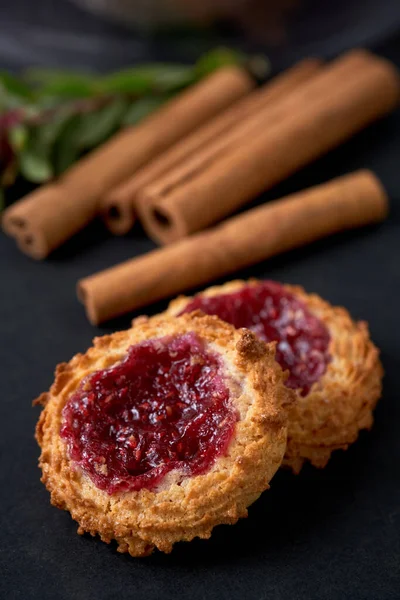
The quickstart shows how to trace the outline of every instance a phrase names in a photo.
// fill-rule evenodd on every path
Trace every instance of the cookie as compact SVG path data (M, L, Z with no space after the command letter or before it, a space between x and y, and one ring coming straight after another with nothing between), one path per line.
M297 391L298 400L291 408L289 414L288 441L284 464L298 474L306 459L317 467L324 467L335 449L345 449L357 439L360 430L371 428L373 421L373 410L381 394L381 384L383 373L378 351L370 339L367 323L363 322L354 322L344 308L334 307L314 294L308 294L300 287L280 284L276 282L251 280L247 281L234 281L221 286L212 287L192 298L181 297L171 302L166 314L177 315L199 309L208 314L214 314L237 327L249 327L260 339L270 342L277 341L277 359L283 368L290 370L286 384Z
M214 316L193 313L179 317L163 316L137 319L131 329L95 339L94 344L88 351L57 367L55 380L50 390L39 397L36 402L44 406L36 430L36 437L41 449L39 464L42 470L42 481L50 492L52 505L69 511L79 525L78 533L99 534L104 542L117 541L119 551L136 556L147 556L155 548L168 553L175 542L209 537L214 526L233 523L247 515L247 508L266 488L283 459L287 436L287 408L295 394L284 385L285 375L275 359L274 344L266 345L248 330L238 330Z

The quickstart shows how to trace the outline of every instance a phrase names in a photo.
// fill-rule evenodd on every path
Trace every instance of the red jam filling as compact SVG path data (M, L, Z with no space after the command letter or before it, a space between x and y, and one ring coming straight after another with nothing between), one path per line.
M303 302L287 291L280 283L265 280L257 285L246 286L233 293L209 297L197 296L187 306L183 312L189 312L199 309L205 313L215 315L238 328L246 327L252 330L264 341L277 341L276 359L284 369L288 369L290 374L286 383L289 387L302 390L302 395L307 395L311 387L324 373L330 360L328 349L330 338L329 332L320 320L311 313Z
M70 456L89 476L96 486L110 494L128 491L154 488L172 469L178 469L186 476L198 475L208 470L217 457L225 453L232 437L237 415L230 402L229 390L224 381L222 365L218 357L206 350L200 338L194 332L183 335L150 340L131 347L123 361L112 368L95 372L83 381L78 391L72 396L64 407L61 435L67 442Z

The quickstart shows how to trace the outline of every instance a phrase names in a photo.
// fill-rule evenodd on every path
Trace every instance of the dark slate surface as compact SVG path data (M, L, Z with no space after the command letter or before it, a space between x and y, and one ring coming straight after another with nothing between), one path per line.
M55 364L88 347L93 336L128 325L131 315L99 329L91 328L75 298L74 287L78 278L153 248L138 227L126 239L111 238L97 222L44 262L39 264L18 253L11 240L0 234L0 363L1 367L0 438L1 449L0 488L1 501L0 598L11 599L111 599L122 597L148 600L203 599L360 599L393 600L400 597L400 433L399 375L400 367L399 318L400 270L400 115L399 111L264 196L263 201L363 166L375 169L391 194L392 210L389 220L383 225L341 235L243 271L237 275L267 277L300 284L335 303L346 305L355 317L370 320L372 336L381 349L386 374L383 399L376 411L376 426L345 453L338 452L324 471L306 468L298 478L284 472L277 474L271 489L250 510L250 518L233 527L221 526L209 540L178 546L169 557L159 554L139 561L117 554L115 549L89 537L79 537L69 515L51 507L36 466L39 451L32 436L39 409L31 409L31 400L50 385ZM48 27L64 26L111 36L126 35L100 21L87 18L77 8L54 2L0 3L0 62L16 67L40 60L37 54L25 54L32 33L41 21ZM400 38L380 34L371 38L371 45L400 64ZM376 8L376 23L380 22L386 9L391 10L393 31L399 4L387 2ZM69 60L53 41L54 53L42 55L45 63ZM110 64L122 64L126 58L110 50ZM96 67L97 54L93 51L93 60L82 50L87 66ZM23 34L16 36L9 23L19 20ZM321 38L321 53L332 53ZM162 303L150 308L153 313L166 305ZM135 57L151 56L150 48Z

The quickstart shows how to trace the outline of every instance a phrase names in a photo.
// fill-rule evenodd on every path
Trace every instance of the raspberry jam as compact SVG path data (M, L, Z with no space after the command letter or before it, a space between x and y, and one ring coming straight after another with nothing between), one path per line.
M328 349L330 338L329 332L320 320L310 313L306 305L285 289L281 284L271 281L264 281L256 285L246 286L233 293L209 297L197 296L187 306L183 312L189 312L199 309L205 313L215 315L238 328L245 327L251 329L264 341L277 341L276 359L284 369L288 369L290 374L286 383L289 387L302 390L302 395L307 395L311 387L324 373L330 360Z
M186 476L197 475L207 471L217 457L226 452L233 433L237 415L230 402L229 390L224 382L223 369L218 357L206 350L200 338L194 332L178 336L155 339L130 347L125 359L112 368L95 372L83 381L80 387L64 406L61 436L67 441L70 456L89 476L95 485L109 494L155 487L169 471L177 468Z

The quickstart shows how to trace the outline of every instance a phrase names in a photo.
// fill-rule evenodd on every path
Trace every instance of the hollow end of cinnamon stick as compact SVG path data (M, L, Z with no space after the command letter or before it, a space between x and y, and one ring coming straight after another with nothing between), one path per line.
M32 258L37 260L41 260L47 256L49 251L47 242L42 232L33 226L28 215L18 214L18 211L13 211L11 206L10 212L5 211L2 221L2 229L9 236L14 238L19 249Z
M43 259L80 229L84 227L94 216L95 211L92 205L85 206L85 192L81 189L78 194L73 191L68 192L60 185L51 183L38 188L6 209L3 214L2 227L4 231L15 239L18 247L26 254L37 260Z
M17 215L9 215L5 213L2 218L1 224L2 226L3 232L12 237L21 234L26 230L27 226L26 220L22 217Z
M48 255L46 242L39 232L34 232L29 230L21 234L14 236L16 240L17 245L20 250L27 255L36 260L42 260Z
M144 190L137 205L138 214L141 222L146 232L153 241L160 244L165 245L185 237L189 234L184 219L180 218L180 212L174 211L163 205L162 199L152 197L152 195L147 195Z
M136 218L133 204L126 201L126 196L116 193L110 193L104 200L101 206L101 216L105 225L112 234L119 236L126 235L134 225Z

